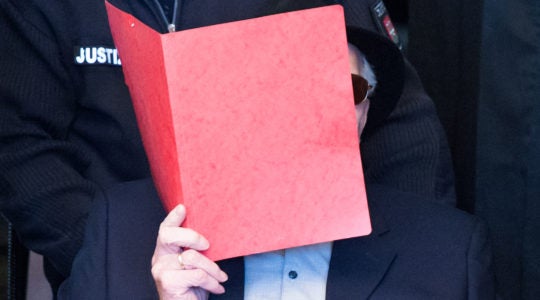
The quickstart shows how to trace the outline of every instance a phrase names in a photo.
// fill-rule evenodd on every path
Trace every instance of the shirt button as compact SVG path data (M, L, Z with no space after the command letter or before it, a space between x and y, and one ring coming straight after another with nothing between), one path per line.
M298 273L295 271L290 271L288 274L289 278L292 279L296 279L298 277Z

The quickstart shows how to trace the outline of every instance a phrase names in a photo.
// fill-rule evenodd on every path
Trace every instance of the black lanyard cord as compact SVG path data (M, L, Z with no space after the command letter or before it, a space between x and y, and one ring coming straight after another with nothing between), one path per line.
M160 0L154 0L154 2L158 9L162 19L165 23L166 24L169 31L169 32L173 32L176 31L177 17L178 13L177 15L178 10L179 0L174 0L174 3L172 20L170 23L169 21L159 1Z

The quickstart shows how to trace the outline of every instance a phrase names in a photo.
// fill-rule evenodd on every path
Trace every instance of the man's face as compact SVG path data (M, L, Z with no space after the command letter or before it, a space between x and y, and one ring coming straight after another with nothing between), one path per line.
M357 48L357 47L348 43L350 68L351 73L365 77L363 73L364 73L364 59L363 55ZM369 108L369 98L355 105L356 113L356 117L358 129L358 136L360 137L363 130L367 121L367 116Z

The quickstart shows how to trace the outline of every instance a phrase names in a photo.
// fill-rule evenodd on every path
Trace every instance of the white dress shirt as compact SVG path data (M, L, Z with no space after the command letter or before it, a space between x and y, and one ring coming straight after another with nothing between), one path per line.
M245 289L244 299L249 300L279 299L284 300L300 300L304 299L315 300L324 300L326 292L326 284L332 248L332 242L318 244L252 255L245 257Z

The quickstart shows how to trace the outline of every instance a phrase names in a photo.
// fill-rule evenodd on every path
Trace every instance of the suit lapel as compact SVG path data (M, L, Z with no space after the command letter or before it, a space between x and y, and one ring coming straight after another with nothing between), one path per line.
M373 231L371 235L365 237L334 241L327 283L326 299L330 300L335 299L367 299L376 289L385 276L397 254L396 250L387 243L384 235L388 234L388 229L382 213L374 204L370 203L370 212L372 223Z

